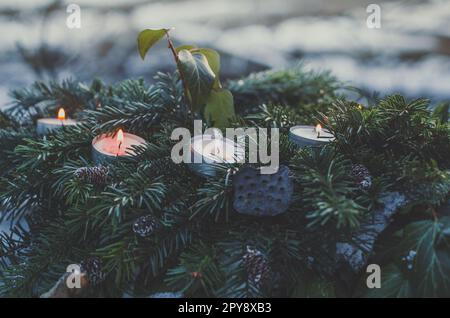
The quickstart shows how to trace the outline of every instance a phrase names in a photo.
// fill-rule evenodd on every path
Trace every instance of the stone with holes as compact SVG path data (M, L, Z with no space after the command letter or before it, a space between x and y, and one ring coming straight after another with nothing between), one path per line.
M238 213L257 216L274 216L285 212L288 208L292 199L293 189L293 184L290 175L290 169L286 166L280 166L278 172L273 174L261 174L259 169L248 167L244 167L239 170L233 178L234 198L233 207Z

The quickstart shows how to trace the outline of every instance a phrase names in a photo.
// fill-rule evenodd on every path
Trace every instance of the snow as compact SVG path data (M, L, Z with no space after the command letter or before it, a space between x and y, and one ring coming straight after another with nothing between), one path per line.
M404 3L393 3L384 5L383 13L385 18L392 27L405 32L413 33L439 35L446 36L450 36L450 1L446 0L430 0L432 1L414 3L405 8Z
M0 223L0 233L4 232L9 231L9 223L5 222L4 223Z
M421 95L435 99L450 98L448 86L450 77L450 0L432 0L424 2L381 1L382 29L369 29L365 26L367 15L365 8L371 1L350 0L329 2L322 0L268 0L263 2L255 0L199 0L173 1L113 0L109 1L93 0L74 1L81 7L81 29L70 29L66 27L66 5L73 1L64 0L61 7L44 19L42 15L42 8L52 2L48 0L29 1L0 1L0 9L15 9L20 11L18 16L0 15L0 24L2 32L0 68L9 70L0 77L0 107L5 104L6 91L14 87L22 87L39 78L27 67L19 65L22 61L15 51L16 43L32 50L43 43L62 49L70 59L78 59L77 63L62 66L58 79L64 74L70 74L82 80L98 76L108 81L115 81L128 77L144 76L149 79L161 66L164 71L171 70L165 45L161 44L154 48L150 57L143 63L136 54L136 34L144 28L176 27L172 34L177 43L189 43L216 48L224 55L232 56L222 65L223 76L234 76L248 70L248 64L270 67L284 67L296 63L300 57L311 67L330 70L339 78L356 87L379 91L383 94L398 92L414 97ZM18 67L15 72L10 65Z
M416 35L405 34L393 28L384 26L382 30L370 29L361 23L365 19L357 19L349 17L340 17L324 19L319 19L315 17L297 18L288 20L280 24L276 29L271 40L282 50L289 51L300 50L310 52L338 52L354 54L358 52L371 51L378 52L382 54L396 54L408 51L425 51L431 49L437 45L436 41L433 37Z
M7 0L0 0L0 10L9 9L21 9L19 10L28 9L35 9L33 8L44 6L49 4L53 2L52 0L13 0L15 1Z
M379 202L383 204L383 208L374 211L361 223L361 227L358 232L354 235L354 239L355 243L341 242L336 244L336 254L339 260L348 264L353 271L356 272L360 271L366 263L372 252L377 238L388 226L391 222L392 218L399 208L407 204L407 200L405 196L398 192L386 192L381 197Z
M435 56L413 63L402 62L398 60L384 61L374 61L370 64L366 64L346 56L336 55L334 56L308 56L307 61L310 68L319 69L332 69L334 74L341 80L351 82L353 85L357 79L359 87L364 87L387 94L400 92L404 92L413 96L428 95L435 96L450 97L449 82L450 84L450 59L439 56Z

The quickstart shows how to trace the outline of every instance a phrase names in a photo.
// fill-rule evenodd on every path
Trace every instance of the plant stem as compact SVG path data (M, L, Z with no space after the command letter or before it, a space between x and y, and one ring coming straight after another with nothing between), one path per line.
M187 83L182 72L182 71L179 66L179 58L172 41L170 37L169 33L167 30L165 31L168 43L168 47L171 51L174 57L180 77L183 86L185 99L191 110L192 112L192 105L191 105L188 93L188 88Z

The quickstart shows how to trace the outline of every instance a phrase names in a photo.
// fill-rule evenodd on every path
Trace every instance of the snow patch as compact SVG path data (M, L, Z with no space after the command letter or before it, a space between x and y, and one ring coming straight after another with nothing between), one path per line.
M383 208L376 210L363 221L359 230L354 234L352 243L346 242L340 242L336 244L336 253L338 261L348 264L354 272L358 272L363 268L371 254L377 238L389 225L393 216L397 210L408 202L406 197L398 192L387 192L381 196L380 201L383 205Z

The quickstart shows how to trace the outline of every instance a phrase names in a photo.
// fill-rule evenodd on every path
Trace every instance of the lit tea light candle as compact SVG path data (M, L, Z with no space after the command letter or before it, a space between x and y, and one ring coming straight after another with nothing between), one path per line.
M298 126L295 126L290 129L289 135L289 139L296 144L301 147L310 146L321 146L334 140L334 136L330 132L323 129L319 123L318 125L314 126L306 126L302 125Z
M245 158L245 148L231 140L227 138L224 138L220 135L213 134L215 135L202 135L196 136L191 139L191 163L188 164L189 168L199 175L205 177L214 177L216 173L214 168L214 164L223 163L229 163L227 164L242 162Z
M146 141L142 138L138 136L128 133L124 133L122 129L119 129L117 133L113 136L109 136L105 134L100 135L93 139L92 144L92 158L95 164L102 164L110 162L118 157L131 156L135 155L134 151L133 146L138 146L145 145Z
M66 116L64 108L59 108L57 116L57 118L42 118L37 120L37 125L36 130L38 135L45 135L49 133L53 132L64 127L65 126L72 126L77 124L78 122L76 120L70 119L66 119Z
M320 124L317 124L315 128L315 131L317 134L318 139L320 136L320 134L322 130L322 128Z

